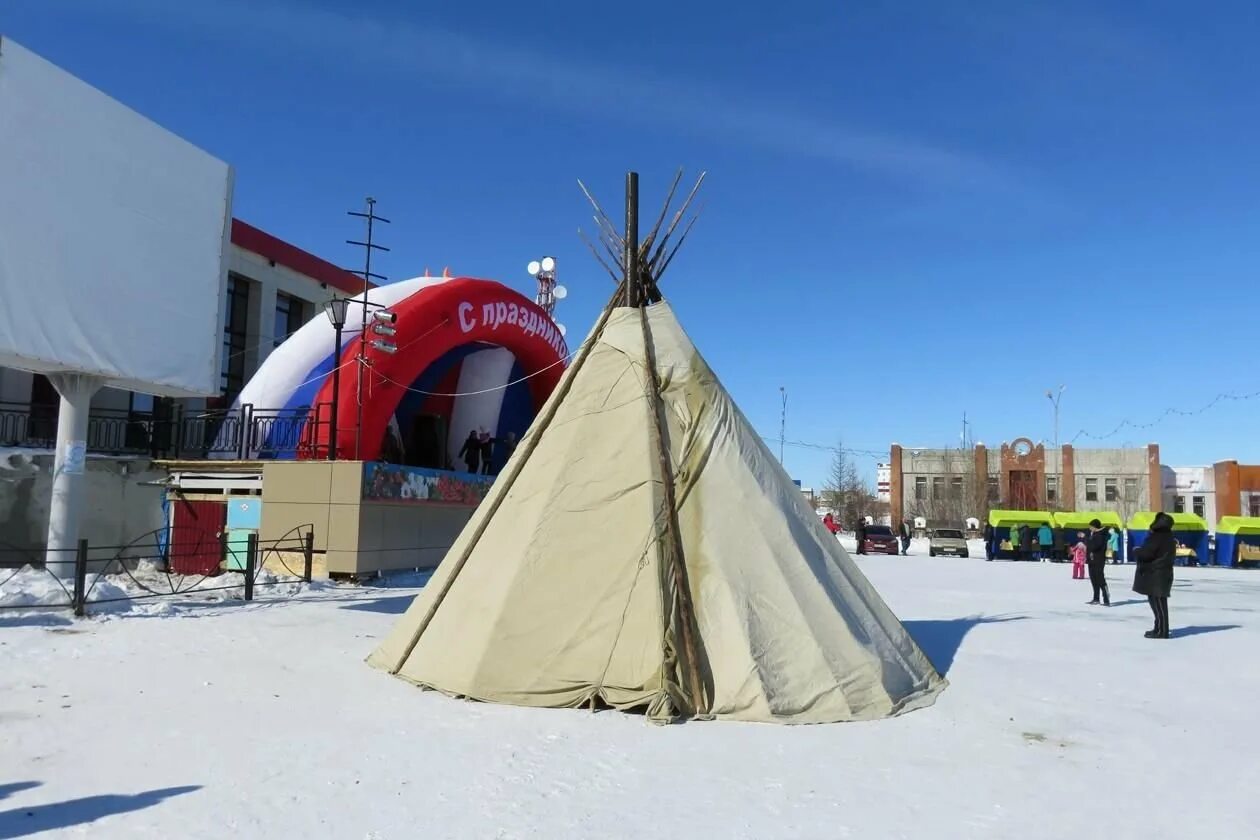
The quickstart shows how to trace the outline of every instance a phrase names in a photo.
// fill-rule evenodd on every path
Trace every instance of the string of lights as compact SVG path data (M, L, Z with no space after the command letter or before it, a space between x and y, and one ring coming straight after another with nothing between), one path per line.
M1127 418L1123 420L1110 432L1100 435L1094 434L1083 428L1069 441L1073 443L1082 438L1098 441L1103 441L1114 437L1124 430L1129 429L1141 431L1156 427L1171 417L1192 417L1202 415L1222 403L1248 401L1260 398L1260 391L1242 394L1232 393L1219 393L1210 401L1198 409L1184 410L1173 407L1168 408L1154 419L1145 423L1137 423Z

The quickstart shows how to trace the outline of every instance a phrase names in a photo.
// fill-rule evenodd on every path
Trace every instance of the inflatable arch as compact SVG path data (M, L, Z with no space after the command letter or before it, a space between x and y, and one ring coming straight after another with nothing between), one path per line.
M422 277L370 290L369 311L385 306L396 314L395 335L388 338L398 350L392 354L367 346L364 355L362 424L358 460L381 460L390 437L402 446L403 462L449 469L464 469L458 453L470 431L487 432L494 437L521 436L561 378L569 353L560 330L539 306L513 290L489 279ZM254 420L272 410L279 416L301 417L300 444L272 439L275 434L293 435L293 423L275 423L267 434L255 431L248 456L255 458L328 458L334 366L341 366L339 407L336 418L338 458L355 458L358 418L357 387L362 295L350 300L340 351L333 354L334 330L325 316L312 319L275 350L241 392L236 405L255 405Z

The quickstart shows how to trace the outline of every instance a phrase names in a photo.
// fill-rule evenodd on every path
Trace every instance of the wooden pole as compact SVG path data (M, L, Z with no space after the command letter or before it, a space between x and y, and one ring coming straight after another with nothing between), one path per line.
M663 400L661 395L655 351L648 324L648 309L641 306L640 313L652 417L650 431L658 458L658 466L666 511L665 527L661 542L661 553L676 596L673 604L667 604L667 614L676 612L677 624L681 630L683 651L686 659L686 676L694 714L700 714L707 711L707 701L701 676L697 642L698 626L695 621L679 521L675 488L675 479L669 447Z
M639 273L640 261L638 234L638 173L629 171L626 176L624 254L624 268L626 287L626 305L633 308L642 305L642 292Z

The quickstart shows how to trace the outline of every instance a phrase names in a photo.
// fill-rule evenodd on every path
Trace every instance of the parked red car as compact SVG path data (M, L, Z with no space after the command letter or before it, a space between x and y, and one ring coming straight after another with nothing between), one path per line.
M899 554L899 547L897 538L890 527L879 525L867 525L866 530L864 548L865 553L883 553L893 555Z

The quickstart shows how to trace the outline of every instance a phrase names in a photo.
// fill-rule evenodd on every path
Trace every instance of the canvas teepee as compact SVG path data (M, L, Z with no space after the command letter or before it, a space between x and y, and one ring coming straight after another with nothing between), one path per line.
M694 346L656 289L668 235L652 250L661 222L640 246L628 218L625 280L502 475L422 592L368 662L421 686L479 700L531 706L639 708L655 721L694 717L802 723L880 718L931 703L946 683L820 520L733 402Z

